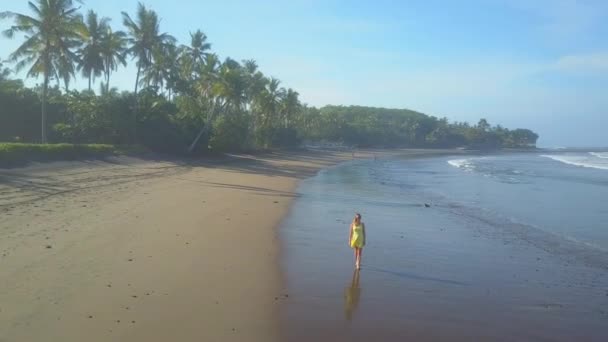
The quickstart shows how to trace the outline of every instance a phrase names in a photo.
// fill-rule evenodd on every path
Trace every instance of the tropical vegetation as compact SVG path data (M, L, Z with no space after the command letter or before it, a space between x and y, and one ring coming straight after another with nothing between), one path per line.
M297 90L283 87L280 80L264 75L254 60L222 59L211 50L212 45L202 30L190 32L190 42L180 45L172 35L162 30L159 14L140 3L133 16L126 12L121 12L124 31L111 26L110 18L100 17L93 10L81 15L77 0L37 0L28 2L31 14L0 12L0 19L14 23L2 33L8 38L23 37L23 42L0 66L0 141L19 142L87 144L142 145L154 150L176 153L214 151L238 151L297 146L302 143L328 141L363 147L457 147L490 148L534 146L538 137L534 132L524 129L509 130L500 126L491 126L484 118L474 125L438 118L409 110L363 107L328 106L317 108L301 103ZM137 70L133 91L119 91L111 86L111 75L130 61L134 62ZM27 77L42 77L42 84L32 88L26 87L23 81L15 78L16 74L25 68ZM89 83L86 90L70 89L70 84L78 74ZM8 70L7 63L15 66Z

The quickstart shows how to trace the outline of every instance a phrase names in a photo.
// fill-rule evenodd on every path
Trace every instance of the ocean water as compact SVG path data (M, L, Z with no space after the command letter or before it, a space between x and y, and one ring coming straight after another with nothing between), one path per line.
M348 340L368 339L399 340L404 338L461 340L482 339L502 340L571 339L602 340L608 337L608 153L590 151L582 153L516 154L405 159L356 160L322 171L316 176L302 182L298 190L299 195L281 229L284 244L283 267L290 297L283 309L287 340L315 339ZM363 269L358 272L353 270L352 252L347 245L349 224L355 212L360 212L367 227L368 241L363 253Z
M513 228L526 229L531 235L531 242L544 247L548 241L595 254L601 251L608 251L608 152L581 152L579 153L545 154L526 154L449 159L446 163L461 172L443 171L446 178L442 181L433 182L432 177L419 177L419 181L428 186L426 190L435 195L439 203L448 203L461 207L463 212L487 220L490 225L502 225L505 229ZM442 172L442 168L437 165L423 163L418 165Z

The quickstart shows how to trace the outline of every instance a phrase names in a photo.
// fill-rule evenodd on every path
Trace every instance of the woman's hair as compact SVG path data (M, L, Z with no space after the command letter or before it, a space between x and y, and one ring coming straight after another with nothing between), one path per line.
M360 220L361 218L361 214L359 213L355 213L355 219L359 218L358 219Z

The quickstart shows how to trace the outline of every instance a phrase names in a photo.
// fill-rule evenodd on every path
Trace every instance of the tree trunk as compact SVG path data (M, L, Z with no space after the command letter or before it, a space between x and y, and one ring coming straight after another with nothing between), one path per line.
M88 81L88 90L91 91L91 82L92 76L93 75L89 74Z
M46 121L47 111L47 99L48 93L49 77L48 72L45 71L43 88L41 108L41 140L43 144L47 143Z
M136 77L135 91L134 94L135 98L134 119L134 129L133 142L137 144L137 121L139 106L139 102L137 94L139 81L141 70L141 65L142 64L138 63L138 69Z
M136 77L136 81L134 94L137 95L139 81L141 70L141 64L140 66L138 62L138 69Z
M207 132L207 136L209 137L211 130L211 123L210 121L212 117L212 112L214 111L215 107L215 102L213 102L212 107L207 113L207 120L204 126L199 132L197 136L192 143L188 149L188 152L191 154L200 139L202 135L205 131Z
M198 134L188 149L188 153L192 153L200 138L207 128L207 125L205 125L199 132Z
M108 70L106 74L106 94L108 94L110 89L109 83L110 79L110 71Z

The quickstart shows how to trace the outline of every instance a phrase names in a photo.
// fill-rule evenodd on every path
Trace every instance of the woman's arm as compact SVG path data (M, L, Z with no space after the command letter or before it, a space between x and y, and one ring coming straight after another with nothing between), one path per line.
M350 246L352 240L353 230L353 224L351 223L349 231L349 235L348 244Z

